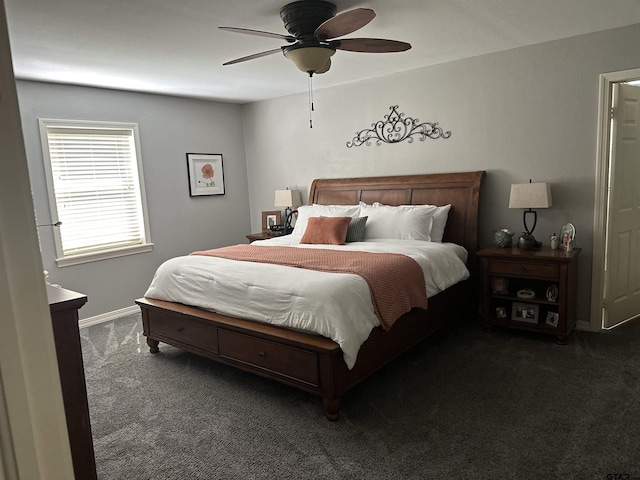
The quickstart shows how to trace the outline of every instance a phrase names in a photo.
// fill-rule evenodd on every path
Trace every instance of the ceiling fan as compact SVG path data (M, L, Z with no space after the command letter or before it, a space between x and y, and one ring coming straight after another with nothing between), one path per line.
M287 41L288 45L254 54L226 62L222 65L229 65L254 59L281 52L301 70L310 76L327 72L331 66L331 56L338 50L369 53L382 53L406 51L411 48L411 44L399 41L374 38L338 38L353 32L367 25L376 15L372 9L359 8L336 15L337 10L335 4L322 0L299 0L283 6L280 11L280 16L289 35L232 27L218 27L223 30L233 32L273 38Z

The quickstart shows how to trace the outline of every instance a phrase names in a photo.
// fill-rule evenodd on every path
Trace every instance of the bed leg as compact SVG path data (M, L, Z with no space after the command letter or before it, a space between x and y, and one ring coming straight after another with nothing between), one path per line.
M159 341L147 337L146 341L148 346L150 347L150 352L153 353L158 353L159 351L158 344L159 346Z
M326 417L331 421L336 421L339 419L340 411L340 399L338 398L333 399L327 398L323 398L323 403L325 411Z

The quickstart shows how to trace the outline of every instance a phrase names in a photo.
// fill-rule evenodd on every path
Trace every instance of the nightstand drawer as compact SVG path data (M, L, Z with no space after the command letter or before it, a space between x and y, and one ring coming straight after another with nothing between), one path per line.
M542 278L557 279L559 275L559 266L556 264L526 263L501 261L491 261L489 265L489 273L491 274L512 275L520 277L535 277Z

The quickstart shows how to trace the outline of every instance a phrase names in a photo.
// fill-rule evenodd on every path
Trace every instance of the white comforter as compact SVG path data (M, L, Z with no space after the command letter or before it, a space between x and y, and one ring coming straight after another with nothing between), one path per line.
M359 348L379 322L375 314L367 282L358 275L321 272L284 266L249 262L241 262L206 256L183 256L168 260L159 267L146 293L146 297L192 305L223 314L311 332L330 338L341 346L347 368L353 368ZM380 240L349 243L343 246L319 245L299 245L300 235L289 235L268 240L254 242L253 245L267 248L271 245L287 245L303 248L338 248L342 250L355 250L404 254L416 260L423 269L428 297L432 297L452 285L467 278L469 273L465 266L467 252L463 247L453 244L406 240Z

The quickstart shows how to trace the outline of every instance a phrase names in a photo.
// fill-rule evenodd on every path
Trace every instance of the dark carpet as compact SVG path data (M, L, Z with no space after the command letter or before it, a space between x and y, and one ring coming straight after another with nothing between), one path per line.
M633 326L602 333L574 332L567 346L554 345L553 338L504 330L486 333L474 322L461 323L442 330L347 393L342 400L341 419L337 422L326 421L320 398L254 375L225 366L161 343L159 355L149 354L138 315L81 329L82 344L99 480L176 479L573 479L640 478L640 328Z

